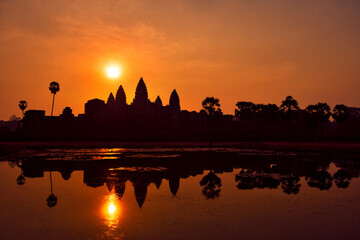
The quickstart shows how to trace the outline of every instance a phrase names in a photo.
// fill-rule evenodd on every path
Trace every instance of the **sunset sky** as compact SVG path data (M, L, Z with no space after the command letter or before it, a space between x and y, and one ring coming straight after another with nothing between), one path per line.
M94 98L106 99L111 91L115 94L120 84L125 88L128 104L132 102L137 82L143 76L152 102L159 94L164 104L168 104L171 92L175 88L179 95L182 109L200 111L202 99L208 96L219 97L223 112L234 114L236 101L252 101L256 103L280 103L289 94L298 100L301 107L318 102L326 102L332 107L336 104L343 103L349 106L360 106L360 0L235 0L231 1L209 0L159 0L155 1L129 0L0 0L0 120L8 120L12 114L22 116L17 103L24 98L28 103L28 109L43 109L50 114L52 97L48 88L51 81L60 82L60 91L56 96L54 114L59 115L65 106L70 106L76 115L84 112L84 105L87 100ZM109 79L105 74L105 69L110 64L122 65L122 75L116 79Z

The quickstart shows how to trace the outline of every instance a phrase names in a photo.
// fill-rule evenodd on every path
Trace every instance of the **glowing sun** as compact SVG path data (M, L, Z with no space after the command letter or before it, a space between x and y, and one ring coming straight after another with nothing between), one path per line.
M120 66L111 65L111 66L106 67L105 72L108 78L112 79L116 79L117 78L121 75L122 71Z

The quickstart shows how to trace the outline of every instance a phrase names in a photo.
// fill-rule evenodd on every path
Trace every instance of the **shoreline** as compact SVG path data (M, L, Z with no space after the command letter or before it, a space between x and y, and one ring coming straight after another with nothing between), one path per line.
M195 147L200 148L209 148L209 142L129 142L131 141L126 142L86 141L24 141L22 142L0 142L0 151L5 148L9 147L34 148L72 148L70 147L79 148L85 147L92 148L136 148L191 148ZM213 148L229 148L246 149L250 148L255 149L277 149L290 150L294 149L303 150L356 150L360 152L360 142L305 142L283 141L252 141L248 142L213 142Z

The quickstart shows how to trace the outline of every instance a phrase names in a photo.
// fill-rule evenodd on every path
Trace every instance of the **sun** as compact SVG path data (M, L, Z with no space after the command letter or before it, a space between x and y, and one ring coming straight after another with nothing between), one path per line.
M111 66L106 67L105 72L108 78L112 79L116 79L117 78L121 75L122 71L120 66L113 65L109 65Z

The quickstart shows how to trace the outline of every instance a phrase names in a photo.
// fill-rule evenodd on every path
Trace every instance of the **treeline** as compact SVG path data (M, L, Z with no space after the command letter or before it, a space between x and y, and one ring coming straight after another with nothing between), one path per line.
M360 133L360 111L355 108L350 108L342 104L338 104L331 109L327 103L320 103L309 105L304 109L300 108L298 102L292 96L288 96L282 101L280 106L273 104L257 104L247 101L240 101L236 103L235 115L233 120L234 124L229 128L237 133L237 138L250 139L304 139L309 140L313 139L318 140L327 138L344 139L359 139ZM221 124L223 117L219 99L212 97L208 97L202 102L203 107L202 114L207 116L210 120L209 125L214 125L216 121L218 126L213 126L211 131L216 132L217 127L221 128Z

